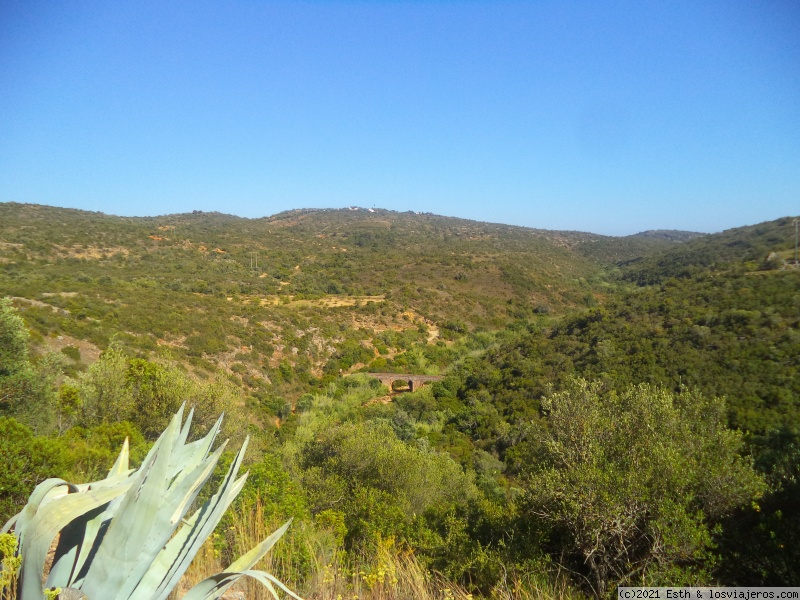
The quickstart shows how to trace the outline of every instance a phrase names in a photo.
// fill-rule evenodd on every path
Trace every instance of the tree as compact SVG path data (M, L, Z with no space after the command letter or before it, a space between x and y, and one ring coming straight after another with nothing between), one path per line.
M30 361L28 347L29 334L24 322L12 304L10 298L0 298L0 414L12 415L20 421L31 427L38 433L50 431L54 425L55 388L54 383L56 377L62 370L65 361L62 355L49 352L35 364Z
M28 350L27 346L28 332L22 319L12 305L10 297L0 298L0 377L7 377L26 368L28 360Z
M341 424L321 431L301 449L298 466L302 469L302 481L308 497L310 509L315 515L327 511L340 511L344 516L347 546L354 548L374 540L375 533L404 537L431 512L447 513L451 509L466 505L478 495L474 483L448 455L416 448L399 440L388 423L372 422L365 424Z
M631 386L620 393L601 393L599 384L591 384L581 379L571 379L562 392L552 394L543 401L546 425L540 430L535 451L537 460L527 477L524 494L527 513L549 530L573 569L587 571L587 579L596 595L603 595L611 584L668 585L695 584L710 576L706 569L712 545L712 526L738 507L751 503L763 490L764 484L749 462L741 457L742 435L725 427L725 402L685 389L676 395L663 388L646 385Z
M238 441L245 433L235 388L220 381L205 382L196 380L176 367L126 355L113 343L87 371L79 374L77 379L67 383L77 391L77 416L78 425L89 426L126 420L137 426L147 439L154 440L170 421L171 417L186 398L191 399L195 422L201 430L208 429L214 422L218 413L224 411L229 415L225 432Z
M62 444L57 441L42 437L36 437L31 429L11 418L0 417L0 457L3 467L0 471L0 526L11 516L20 510L34 486L46 478L64 476L66 469L66 462Z
M29 384L32 373L31 367L28 357L28 332L22 319L12 305L10 298L0 298L0 403L9 406L13 406L15 401L21 396L23 391Z
M754 437L751 441L756 459L756 466L764 475L771 490L757 504L740 511L727 520L719 537L719 543L722 560L718 569L718 574L725 585L789 586L800 580L800 545L796 543L800 536L800 430L789 428L770 430L763 436Z

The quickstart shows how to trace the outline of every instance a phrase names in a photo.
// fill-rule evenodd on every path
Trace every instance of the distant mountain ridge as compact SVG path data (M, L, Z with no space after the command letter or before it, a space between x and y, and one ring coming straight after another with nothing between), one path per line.
M630 269L626 274L626 278L643 283L655 283L669 277L686 276L707 268L743 268L754 270L764 265L772 253L780 260L792 259L795 240L795 231L792 217L783 217L775 220L731 229L694 238L672 248L661 254L652 254L632 263Z
M554 316L596 304L610 289L599 285L608 269L633 262L642 269L716 237L705 236L687 241L685 232L614 237L571 231L551 231L432 215L374 209L299 209L255 219L202 211L153 217L119 217L78 210L0 202L0 294L28 300L18 302L32 328L44 340L60 335L104 349L112 338L141 352L170 351L177 361L191 361L208 368L238 369L242 379L266 372L271 379L281 364L319 374L348 348L400 352L414 339L452 338L475 329L499 330L511 322L546 313ZM405 340L392 338L387 332L401 332Z
M635 237L660 239L677 242L684 242L708 235L706 233L676 230L647 230L626 237L637 238Z
M0 203L0 294L13 297L39 341L51 348L92 344L92 354L106 347L112 339L139 353L170 353L174 360L204 369L221 369L258 387L257 377L274 381L291 373L319 374L369 360L376 352L394 356L415 343L453 338L475 329L497 330L516 320L544 313L555 315L596 303L593 281L616 255L627 258L656 252L669 243L661 240L625 240L578 232L555 232L425 214L401 213L386 210L304 209L253 219L203 211L153 217L121 217L92 212L28 204ZM614 253L597 249L611 245Z

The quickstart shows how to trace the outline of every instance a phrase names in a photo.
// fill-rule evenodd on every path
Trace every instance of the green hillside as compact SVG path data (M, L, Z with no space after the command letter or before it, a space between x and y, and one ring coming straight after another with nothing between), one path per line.
M226 437L253 437L246 461L252 475L208 554L222 561L239 551L243 531L267 531L287 515L296 519L275 571L309 596L394 598L403 578L429 582L421 600L609 596L617 584L788 584L798 576L800 464L800 271L792 265L793 228L789 219L709 235L657 230L617 239L580 232L555 232L377 209L299 210L254 220L207 212L134 219L33 205L0 204L0 299L0 411L0 448L10 467L0 474L0 513L14 513L38 480L53 476L87 481L109 469L117 446L128 436L136 462L184 399L191 400L201 430L226 411ZM411 393L394 393L358 371L442 374L444 379Z
M537 460L536 427L547 423L549 396L572 387L576 376L590 380L612 398L637 385L664 386L678 395L692 389L707 398L724 397L727 423L742 432L748 441L750 456L772 487L761 505L716 522L721 527L719 576L730 582L784 584L797 578L798 548L794 541L800 528L794 508L800 498L799 448L800 444L800 272L793 263L794 230L789 218L699 238L658 255L628 264L621 272L621 279L637 285L624 286L603 305L548 323L531 322L497 347L467 363L442 386L464 408L452 421L449 443L461 447L476 446L500 458L506 473L525 480Z
M638 284L622 286L601 306L577 312L551 322L531 321L506 341L463 368L459 394L464 397L485 397L513 424L538 414L540 399L575 375L602 382L607 390L643 383L663 384L676 391L687 385L708 395L726 397L730 425L760 435L773 428L797 428L800 423L800 273L788 255L793 246L793 228L788 218L769 223L733 230L697 239L658 255L628 264L619 272L621 280Z
M215 213L198 213L149 218L126 218L59 208L8 203L0 205L0 293L15 298L41 346L59 349L71 343L90 361L113 340L143 354L157 352L200 369L223 369L253 389L288 378L308 380L367 362L379 352L392 357L416 343L452 339L477 328L493 330L536 313L562 313L594 302L592 279L600 274L603 262L587 258L581 248L591 241L604 243L600 235L535 230L435 216L374 210L301 210L253 220ZM625 254L625 242L614 242L627 259L660 247L659 242L632 245Z
M779 268L783 262L794 258L795 232L792 218L787 217L777 220L733 229L711 236L688 240L686 244L674 247L661 255L651 255L635 262L640 263L633 266L626 275L627 279L641 283L650 283L657 282L669 277L684 277L708 268L717 271L728 269L735 269L751 271Z

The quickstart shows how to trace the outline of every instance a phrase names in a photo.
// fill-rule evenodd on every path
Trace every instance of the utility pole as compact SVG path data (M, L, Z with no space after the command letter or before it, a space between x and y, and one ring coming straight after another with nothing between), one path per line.
M798 224L800 221L800 217L794 219L795 229L795 265L797 269L798 263Z
M258 272L258 252L251 252L250 255L250 267L251 271L255 273Z

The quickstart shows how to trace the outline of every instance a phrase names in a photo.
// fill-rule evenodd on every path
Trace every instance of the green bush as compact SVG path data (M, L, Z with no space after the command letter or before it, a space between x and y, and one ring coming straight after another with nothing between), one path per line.
M77 424L90 427L105 423L128 421L134 424L144 435L146 439L155 439L184 401L189 398L195 413L194 420L200 430L207 430L220 412L227 411L228 417L225 431L235 439L242 439L244 434L241 427L241 411L238 400L238 392L223 381L203 382L190 377L184 372L174 367L139 358L127 357L118 347L112 347L106 352L71 384L79 394Z
M61 353L70 359L77 362L81 360L81 356L80 351L77 347L73 346L66 346L61 349Z
M599 385L576 379L569 381L565 390L547 397L542 403L547 427L534 435L539 441L531 454L524 488L527 513L560 540L558 553L573 560L567 567L579 571L584 570L595 594L604 595L610 585L689 585L712 580L707 567L712 544L712 526L737 508L749 505L766 487L747 460L741 458L742 434L727 428L724 402L686 390L678 394L647 385L633 386L620 393L602 393Z
M61 441L35 436L32 430L12 418L0 417L0 460L2 464L0 471L0 521L4 522L23 507L35 485L50 477L63 477L67 472L69 460Z
M301 449L299 465L310 508L314 514L327 510L337 510L343 512L347 546L355 549L373 541L375 534L413 538L415 523L430 510L445 511L450 507L465 505L477 497L477 491L471 479L445 454L421 450L398 439L390 425L378 421L364 424L344 424L327 428Z

